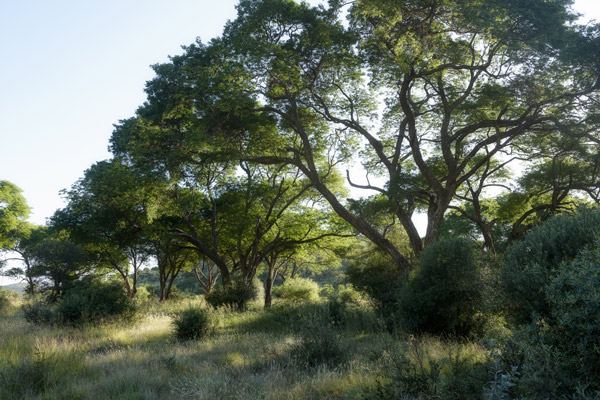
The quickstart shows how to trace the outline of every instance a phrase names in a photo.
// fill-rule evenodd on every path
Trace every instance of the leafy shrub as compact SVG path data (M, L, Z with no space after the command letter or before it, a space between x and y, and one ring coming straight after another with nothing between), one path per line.
M32 302L24 304L22 308L25 319L28 322L36 325L49 324L55 322L55 313L46 300L38 299Z
M577 257L560 265L556 270L555 275L541 290L544 295L549 311L545 318L536 320L518 331L506 347L511 346L508 350L503 349L503 353L513 355L504 366L519 365L521 375L517 387L520 394L528 398L571 398L572 393L580 393L582 398L593 398L600 393L600 382L598 378L600 371L600 300L600 247L583 249Z
M203 308L194 308L190 307L176 315L173 320L173 324L176 337L181 340L194 340L202 338L208 335L212 329L212 317L208 310Z
M135 307L133 301L128 298L121 284L114 282L102 282L93 278L89 278L74 283L65 293L63 297L57 302L57 314L59 319L63 322L75 324L93 321L100 319L111 318L119 318L125 320L133 318L135 311Z
M484 359L474 354L468 343L460 344L444 343L444 349L432 351L433 346L426 337L419 337L409 336L406 341L396 342L380 355L378 362L381 366L381 377L378 381L378 387L367 399L455 399L481 399L488 377Z
M310 368L314 368L323 365L331 368L340 366L347 361L350 353L347 342L332 328L329 325L320 323L311 324L302 330L300 341L292 350L292 357L303 366Z
M525 324L531 322L536 316L544 318L550 315L551 308L546 299L543 288L548 284L562 262L571 260L585 247L594 243L600 235L600 211L580 210L579 214L573 216L569 215L561 215L554 217L530 230L522 239L512 245L507 251L501 277L502 286L506 296L511 315L517 324Z
M393 262L388 256L377 249L373 250L365 254L352 260L349 264L346 271L347 279L355 288L368 294L374 300L378 312L382 317L386 325L389 330L395 330L398 325L398 315L400 296L401 290L407 280L407 276L399 273Z
M317 301L319 298L319 287L317 283L307 278L289 278L284 283L284 284L273 289L273 296L290 303L296 304L304 302Z
M360 304L365 300L363 294L362 294L350 285L339 285L336 295L336 299L340 302L344 304Z
M319 294L322 297L328 298L334 295L335 293L335 288L330 284L325 284L320 287Z
M242 281L235 281L231 286L218 286L212 289L210 293L205 296L207 302L214 307L220 307L225 306L241 310L245 309L249 302L258 298L259 292L258 287L254 283L249 285Z
M478 318L482 300L482 293L483 283L479 269L475 262L474 244L470 240L461 238L440 240L424 249L413 277L403 289L399 307L402 320L406 327L412 330L434 333L449 333L463 335L468 334L479 328L482 321Z
M18 293L14 291L5 289L0 289L0 315L6 312L10 307L12 303L12 299L13 299L18 296Z
M136 288L136 295L135 299L142 302L147 301L151 298L151 293L146 285L141 285Z

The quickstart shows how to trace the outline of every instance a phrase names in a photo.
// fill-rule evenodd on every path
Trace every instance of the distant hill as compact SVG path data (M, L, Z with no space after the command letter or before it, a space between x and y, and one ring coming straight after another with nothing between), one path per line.
M23 282L19 283L2 286L0 286L1 289L4 289L13 290L21 294L22 294L25 292L26 284Z

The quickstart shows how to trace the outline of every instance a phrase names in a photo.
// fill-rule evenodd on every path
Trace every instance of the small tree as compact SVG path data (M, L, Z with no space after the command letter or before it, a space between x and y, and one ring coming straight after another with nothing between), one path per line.
M63 294L66 287L88 271L90 266L87 254L83 248L65 239L48 238L44 240L33 249L32 254L33 275L42 279L42 284L45 284L47 289L51 290L51 296L55 298Z

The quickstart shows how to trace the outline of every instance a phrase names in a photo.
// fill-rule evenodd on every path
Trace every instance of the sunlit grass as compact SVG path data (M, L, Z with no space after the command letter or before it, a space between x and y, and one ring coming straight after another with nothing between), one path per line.
M0 399L296 399L370 399L385 384L393 384L397 371L393 365L394 358L403 355L418 369L431 370L431 363L441 363L444 375L452 376L452 364L448 360L458 359L466 364L476 365L486 358L486 352L472 341L462 343L434 338L399 338L375 329L325 326L333 331L347 353L343 361L332 366L304 364L302 340L323 317L318 305L289 309L278 309L266 312L257 308L242 313L225 310L215 311L216 331L207 338L195 341L177 341L173 333L172 315L191 306L206 306L200 298L196 300L162 304L152 302L142 306L141 316L133 323L108 322L80 327L38 326L27 324L17 306L0 320Z

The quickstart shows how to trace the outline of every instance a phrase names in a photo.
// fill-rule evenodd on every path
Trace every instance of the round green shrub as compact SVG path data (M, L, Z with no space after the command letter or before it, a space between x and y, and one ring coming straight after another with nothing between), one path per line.
M350 285L341 285L337 287L336 299L340 302L346 304L359 304L363 302L364 298L363 294L355 289Z
M208 335L212 329L212 318L210 313L207 309L201 308L189 308L175 315L172 323L174 328L175 336L180 340L194 340L202 338Z
M556 216L534 227L520 240L512 245L507 251L501 273L501 283L513 322L520 324L527 324L537 317L543 318L549 316L551 308L547 300L543 289L552 279L561 263L570 261L585 247L594 243L600 235L600 210L581 210L577 215L562 215Z
M319 294L322 297L329 298L334 296L335 292L335 288L330 284L325 284L320 287Z
M283 301L295 304L306 302L317 301L319 298L319 287L317 283L307 278L288 278L283 285L273 288L273 295Z
M419 265L407 285L401 290L399 302L399 310L402 321L406 328L413 331L420 331L438 334L443 333L466 335L478 329L481 323L479 317L483 294L482 295L483 283L481 273L475 261L475 250L473 242L465 238L441 239L424 249L419 261Z
M147 286L143 285L136 287L136 295L135 299L142 302L147 301L150 299L151 295L150 291L149 291Z
M56 310L58 318L63 322L71 324L76 324L100 320L110 318L118 318L124 320L128 320L132 319L135 313L135 307L133 301L128 298L121 284L114 282L103 282L97 279L89 278L74 283L65 293L62 298L58 301Z

